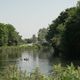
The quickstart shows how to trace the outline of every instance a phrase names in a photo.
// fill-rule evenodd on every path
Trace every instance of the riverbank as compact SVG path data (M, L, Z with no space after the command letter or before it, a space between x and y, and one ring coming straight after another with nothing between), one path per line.
M0 47L0 52L1 50L4 51L10 50L8 51L13 50L13 51L20 50L38 50L39 49L37 45L31 45L23 44L23 45L11 46L4 46Z
M10 57L12 61L12 59L16 60L16 59L21 57L21 51L29 50L33 50L31 49L35 50L39 48L38 47L34 45L21 45L17 46L10 46L0 47L0 52L2 52L0 55L1 55L1 56L0 59L1 60L3 61L4 60L7 62L4 67L5 67L0 73L0 80L6 80L4 79L9 80L21 80L19 79L24 80L80 80L80 67L76 68L75 67L72 63L69 67L69 65L66 67L62 67L59 63L58 65L54 65L52 70L50 71L50 75L46 75L41 72L43 71L40 71L39 67L35 68L36 69L31 71L33 72L26 72L26 71L24 72L20 69L16 67L18 66L12 65L11 66L12 62L9 66L8 64L9 64L8 60ZM24 57L22 58L23 60L22 62L27 64L26 60L25 62L24 59ZM38 58L32 58L35 59L39 60ZM0 66L1 69L1 65L3 66L3 64L1 64ZM43 52L42 55L43 56L44 56ZM42 60L40 58L41 62ZM45 65L44 63L43 66ZM35 57L35 55L33 56ZM2 55L1 54L2 54L4 55Z
M43 74L40 72L38 67L30 73L25 72L23 73L19 68L18 70L16 66L12 66L12 65L6 68L3 73L0 74L0 79L2 80L6 80L4 79L9 80L21 80L19 79L24 80L80 80L80 67L79 67L76 69L72 63L70 66L64 67L63 68L60 64L58 65L53 66L53 69L51 73L50 72L50 76L49 74L48 76Z

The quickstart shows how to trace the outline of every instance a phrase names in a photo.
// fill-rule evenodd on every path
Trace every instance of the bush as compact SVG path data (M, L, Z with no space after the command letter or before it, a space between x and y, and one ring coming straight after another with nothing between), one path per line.
M53 70L51 74L47 76L47 75L40 74L42 73L40 72L39 68L37 68L33 71L31 73L23 72L19 69L18 70L16 66L10 66L6 68L3 72L3 73L0 74L0 80L6 80L4 79L9 80L80 80L80 67L77 68L76 69L72 63L69 67L69 65L66 67L62 67L60 64L58 65L53 66Z
M53 68L53 72L54 71L52 75L51 76L52 79L55 80L80 80L80 67L79 67L76 69L72 63L70 67L69 65L66 67L61 67L60 63L59 65L55 65Z

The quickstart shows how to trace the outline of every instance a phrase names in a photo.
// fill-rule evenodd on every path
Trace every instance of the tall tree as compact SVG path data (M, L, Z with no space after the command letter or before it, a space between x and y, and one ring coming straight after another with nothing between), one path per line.
M73 59L76 58L74 59L79 59L80 57L80 8L79 6L76 10L76 14L70 18L68 20L65 25L65 29L64 34L62 38L62 47L63 45L62 49L63 47L63 52L64 54L63 55L69 58Z
M0 23L0 46L9 45L16 45L21 41L21 37L17 31L15 30L14 26L10 24L6 24Z
M5 24L1 23L0 24L0 46L5 45L7 45L8 38L8 34L7 36L8 33L8 30L5 26Z
M54 50L54 55L59 55L60 51L61 53L63 49L62 48L62 40L61 42L64 32L65 32L65 28L66 24L69 20L70 19L75 15L76 15L76 7L71 8L64 10L66 11L61 12L59 16L57 17L59 18L57 18L53 21L51 25L49 25L48 30L48 32L46 36L46 40L53 46Z
M36 43L37 42L37 38L36 35L33 35L32 38L32 43Z
M43 28L39 30L38 35L38 41L41 41L39 42L46 40L45 38L48 30L45 28Z

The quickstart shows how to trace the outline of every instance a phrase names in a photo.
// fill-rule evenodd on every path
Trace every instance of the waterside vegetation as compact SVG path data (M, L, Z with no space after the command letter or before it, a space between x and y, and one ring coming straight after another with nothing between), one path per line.
M21 36L16 30L13 25L9 24L0 23L0 60L7 60L7 58L11 58L13 59L18 57L18 55L21 55L21 51L30 50L35 50L33 51L40 50L45 51L50 49L53 48L52 58L56 57L55 56L66 59L67 60L73 60L77 59L80 60L80 1L78 1L78 3L76 7L72 7L67 9L60 13L60 14L53 22L52 20L52 24L49 25L48 28L44 28L39 30L38 35L38 37L37 38L34 34L31 39L25 39L23 40ZM45 75L40 72L39 68L37 68L33 71L30 73L24 72L20 69L19 69L14 65L7 66L7 65L4 66L8 68L3 69L2 73L0 70L0 80L80 80L80 67L76 67L72 64L65 67L63 67L59 64L60 65L54 65L52 71L51 70L50 75ZM42 55L43 57L43 52ZM1 63L0 66L1 68ZM15 51L15 55L14 53Z
M15 66L11 65L5 69L4 70L1 74L0 72L0 80L6 80L4 79L9 80L80 80L80 67L76 68L75 68L72 63L70 66L64 67L63 68L60 64L58 65L53 66L53 69L51 73L49 74L51 75L45 75L41 73L38 67L30 73L24 72L23 73L20 69L16 69L18 68L14 65Z

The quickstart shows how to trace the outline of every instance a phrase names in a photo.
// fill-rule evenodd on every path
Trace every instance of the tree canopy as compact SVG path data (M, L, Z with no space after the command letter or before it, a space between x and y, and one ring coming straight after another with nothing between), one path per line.
M21 37L14 27L13 25L9 24L0 23L0 46L9 45L16 45L21 41Z
M75 58L79 58L80 56L80 1L79 1L77 6L75 7L69 8L62 12L60 14L53 22L52 20L52 24L49 25L48 30L46 37L46 40L53 46L54 50L54 55L59 55L57 56L62 55L64 55L66 57L72 58L70 57Z

